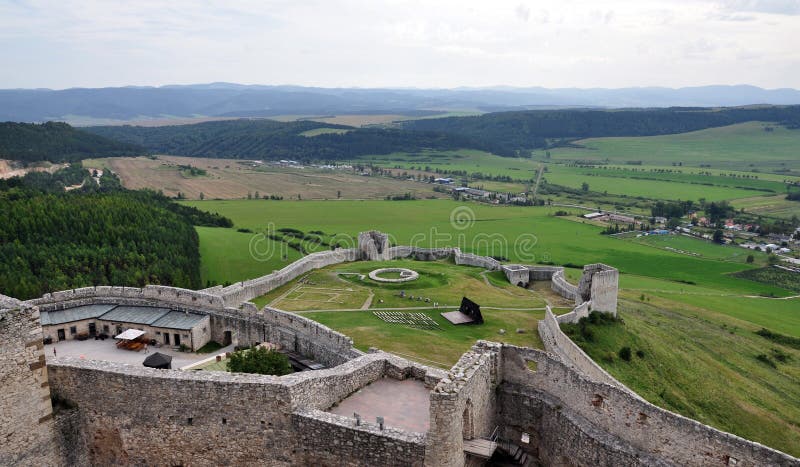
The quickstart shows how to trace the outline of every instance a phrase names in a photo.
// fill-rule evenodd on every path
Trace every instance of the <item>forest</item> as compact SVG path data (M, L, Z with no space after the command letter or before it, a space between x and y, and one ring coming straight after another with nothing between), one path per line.
M160 194L149 191L131 191L122 189L113 175L104 175L99 186L91 180L84 188L68 192L40 189L42 179L50 176L54 184L65 177L74 177L74 170L64 169L55 173L0 181L0 274L0 293L22 299L34 298L48 292L92 285L112 285L141 286L148 284L160 284L191 288L201 287L199 243L193 224L212 226L232 226L229 219L177 204Z
M402 128L413 131L431 131L471 137L481 141L498 155L513 156L520 150L543 148L565 144L572 140L591 137L646 136L681 133L751 121L773 122L792 128L800 126L800 106L761 106L714 109L710 108L625 109L615 110L592 110L582 109L521 111L492 113L476 116L412 120L403 122Z
M307 161L322 161L348 159L368 155L429 149L448 150L468 147L475 148L481 145L470 138L433 132L412 132L395 129L369 128L354 129L350 127L309 121L283 122L262 119L256 120L237 120L208 122L190 125L151 127L119 126L91 127L86 129L99 135L126 143L144 146L149 152L198 157L211 157L272 160L287 159ZM353 130L342 134L325 134L309 137L300 134L318 128L339 128Z
M5 122L0 122L0 159L7 159L25 162L49 161L54 162L71 162L93 157L135 156L144 154L144 150L138 146L116 141L91 133L77 129L65 123L51 122L40 124Z

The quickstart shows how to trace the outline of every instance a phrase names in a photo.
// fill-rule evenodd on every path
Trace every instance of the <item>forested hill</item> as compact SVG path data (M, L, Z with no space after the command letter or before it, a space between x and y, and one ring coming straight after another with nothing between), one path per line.
M499 155L513 155L516 150L540 148L565 140L592 137L633 136L646 136L681 133L751 121L764 121L780 123L792 128L800 128L800 106L760 106L716 109L702 108L633 109L607 110L548 110L492 113L479 116L413 120L403 122L403 129L418 131L433 131L474 138L493 148Z
M126 143L122 143L91 133L79 130L65 123L49 122L42 124L17 123L12 122L0 122L0 159L6 159L30 162L38 161L65 162L74 161L94 157L125 156L143 155L144 151L141 147Z
M175 203L163 196L153 192L124 190L113 175L104 172L99 186L90 177L82 188L65 193L63 186L80 180L81 174L89 174L79 166L51 173L42 173L0 181L0 293L20 299L30 299L48 292L95 285L114 285L141 286L148 284L160 284L191 288L201 288L199 242L194 225L231 227L229 219Z
M154 127L116 126L92 127L86 130L102 136L131 144L141 145L151 152L178 155L251 159L338 160L373 154L384 154L401 151L418 151L424 149L444 150L466 148L483 148L483 146L467 136L422 131L412 132L395 129L367 128L356 128L309 121L281 122L270 120L243 120L219 121L187 125ZM301 133L319 128L330 128L349 131L338 133L325 133L307 137Z

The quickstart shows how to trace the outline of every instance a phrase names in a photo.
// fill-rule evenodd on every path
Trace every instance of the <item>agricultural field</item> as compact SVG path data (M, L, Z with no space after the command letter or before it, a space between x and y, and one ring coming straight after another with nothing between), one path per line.
M718 428L796 455L800 454L800 412L797 387L800 382L800 350L774 343L756 334L759 325L703 308L691 307L662 298L648 297L645 302L624 293L625 299L621 300L619 314L623 323L590 325L591 341L582 338L579 330L573 328L572 337L589 355L614 376L650 402ZM632 349L629 362L620 357L619 352L624 346ZM754 299L772 303L778 300ZM795 315L800 308L794 303ZM787 306L783 312L791 312Z
M144 157L132 158L113 158L86 160L83 165L88 168L109 169L120 175L124 187L131 189L145 188L162 191L166 196L177 196L179 192L189 199L199 199L201 192L206 199L240 199L257 193L261 196L281 196L287 199L377 199L409 193L421 198L445 196L432 191L432 185L404 180L360 176L351 171L307 168L286 168L274 166L254 167L247 165L246 161L223 159L195 158L172 156L160 156L156 159ZM206 171L205 175L190 175L182 166L190 166Z
M312 137L324 134L343 134L351 131L350 129L336 128L318 128L316 129L310 130L300 133L300 135L308 137Z
M459 203L451 200L306 202L250 200L206 201L184 202L204 210L220 213L234 220L234 229L199 229L203 267L203 280L219 283L234 282L254 277L249 271L258 270L269 272L287 265L281 254L282 245L263 237L259 246L264 254L253 256L249 248L250 239L268 229L292 228L307 232L317 229L340 240L340 246L355 245L354 239L359 232L374 229L390 233L394 244L413 244L424 247L459 246L466 252L503 257L511 261L573 265L602 262L614 265L624 274L632 274L687 283L742 294L788 296L788 291L773 286L735 278L727 274L756 267L746 264L688 255L600 235L601 228L578 220L569 220L551 215L555 209L550 207L501 207L469 203ZM236 228L246 228L255 233L247 235L237 232ZM462 216L467 221L463 225L452 221ZM237 246L215 247L226 243Z
M719 245L710 241L686 235L676 234L635 236L639 234L623 234L613 237L620 239L690 256L739 263L746 262L748 256L753 255L753 265L765 265L767 261L767 253L746 249L732 245Z
M624 163L630 161L640 161L644 164L662 165L681 162L685 166L709 165L715 169L749 170L758 169L763 172L772 172L778 170L793 170L785 174L799 175L800 163L797 152L800 147L800 131L787 129L778 125L766 123L750 122L730 126L672 135L641 137L624 137L594 138L576 141L585 148L562 148L550 150L554 160L568 160L605 161Z

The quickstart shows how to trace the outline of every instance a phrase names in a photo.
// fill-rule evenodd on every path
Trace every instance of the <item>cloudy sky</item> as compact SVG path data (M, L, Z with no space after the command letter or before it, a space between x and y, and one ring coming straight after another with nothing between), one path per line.
M751 84L767 88L800 87L800 0L544 0L540 1L398 0L236 0L214 1L170 0L158 1L62 0L50 1L0 0L0 88L43 87L55 88L202 83L220 81L254 84L292 84L334 87L445 87L506 85L519 86L570 87L687 86L713 84Z

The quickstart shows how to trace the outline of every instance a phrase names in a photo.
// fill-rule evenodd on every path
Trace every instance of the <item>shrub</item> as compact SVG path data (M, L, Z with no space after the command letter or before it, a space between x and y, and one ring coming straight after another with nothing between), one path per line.
M760 354L755 358L758 360L774 368L776 368L776 364L765 354Z
M637 357L642 358L646 357L645 356L645 352L642 350L637 350L636 353Z
M231 354L227 361L227 369L232 372L261 374L278 376L292 373L292 369L287 356L273 349L269 349L262 347L255 348L238 351Z
M626 347L623 347L619 350L618 355L622 360L626 361L626 362L631 360L631 357L632 353L630 347L624 346Z

